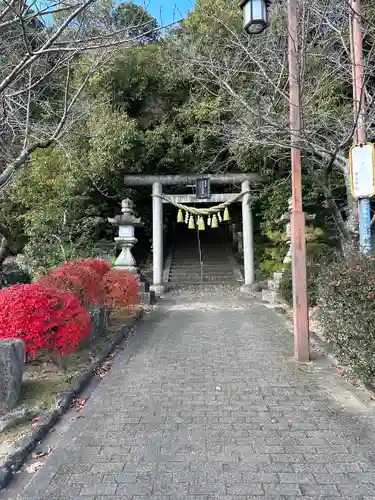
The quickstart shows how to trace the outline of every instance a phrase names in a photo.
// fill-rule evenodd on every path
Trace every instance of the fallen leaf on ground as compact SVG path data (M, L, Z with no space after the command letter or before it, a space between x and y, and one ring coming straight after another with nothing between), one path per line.
M73 420L85 418L85 415L78 414L80 415L77 415L71 418L73 419L70 420Z
M78 412L82 410L86 403L89 398L87 397L83 398L76 399L74 400L72 405L76 410Z
M47 455L49 453L46 451L37 451L32 453L32 458L38 459L43 457Z
M111 369L112 365L108 360L101 365L94 371L95 375L97 375L102 378L104 378L108 373Z
M31 425L36 425L36 423L40 420L40 416L37 416L33 418L31 422Z
M40 462L36 462L26 467L26 471L29 473L34 473L38 471L42 466L43 464Z

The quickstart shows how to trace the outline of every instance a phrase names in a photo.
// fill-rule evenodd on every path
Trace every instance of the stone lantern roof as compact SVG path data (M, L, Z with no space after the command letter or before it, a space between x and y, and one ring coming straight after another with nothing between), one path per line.
M140 227L144 225L140 218L137 218L134 214L133 206L134 208L134 203L131 199L127 198L121 201L121 207L122 215L117 215L113 218L108 218L108 221L112 224L116 226L124 226L126 225L136 227Z

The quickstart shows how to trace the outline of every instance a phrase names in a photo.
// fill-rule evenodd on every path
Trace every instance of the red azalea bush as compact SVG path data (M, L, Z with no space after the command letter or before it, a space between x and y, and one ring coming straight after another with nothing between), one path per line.
M111 268L109 263L105 259L93 258L89 258L80 260L73 261L78 265L82 265L87 267L91 269L97 273L102 278L109 272Z
M129 272L115 269L111 269L104 277L103 281L105 292L105 306L112 309L123 309L138 304L139 284L137 277Z
M90 333L91 326L89 312L83 308L75 296L67 292L42 286L37 282L30 284L11 286L0 291L0 338L20 338L25 344L25 351L33 356L41 349L46 349L62 354L73 352L79 345L82 339Z
M90 267L86 265L80 260L68 262L60 266L47 275L37 280L41 285L47 288L63 290L67 291L75 295L82 305L86 307L103 304L105 292L104 291L102 277Z

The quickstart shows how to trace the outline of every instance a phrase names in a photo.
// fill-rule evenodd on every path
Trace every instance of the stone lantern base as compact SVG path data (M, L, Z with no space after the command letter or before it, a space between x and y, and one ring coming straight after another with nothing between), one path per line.
M120 253L115 262L115 268L122 270L127 271L133 274L137 274L138 272L136 262L132 254L131 250L136 243L137 243L137 239L133 237L131 238L118 237L114 240L119 243L120 243L122 248Z

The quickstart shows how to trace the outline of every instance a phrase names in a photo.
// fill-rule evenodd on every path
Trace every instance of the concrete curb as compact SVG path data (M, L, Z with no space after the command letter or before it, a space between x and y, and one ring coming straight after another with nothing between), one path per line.
M96 362L92 363L87 372L77 377L70 388L61 392L57 397L56 406L42 413L38 421L35 425L30 435L23 437L16 442L14 451L6 458L0 461L0 491L6 487L10 482L15 472L17 472L27 460L28 456L55 425L61 417L71 406L73 399L87 387L93 378L96 370L116 348L119 345L126 339L134 326L143 319L143 311L139 311L131 324L120 327L119 332L115 339L107 348Z

